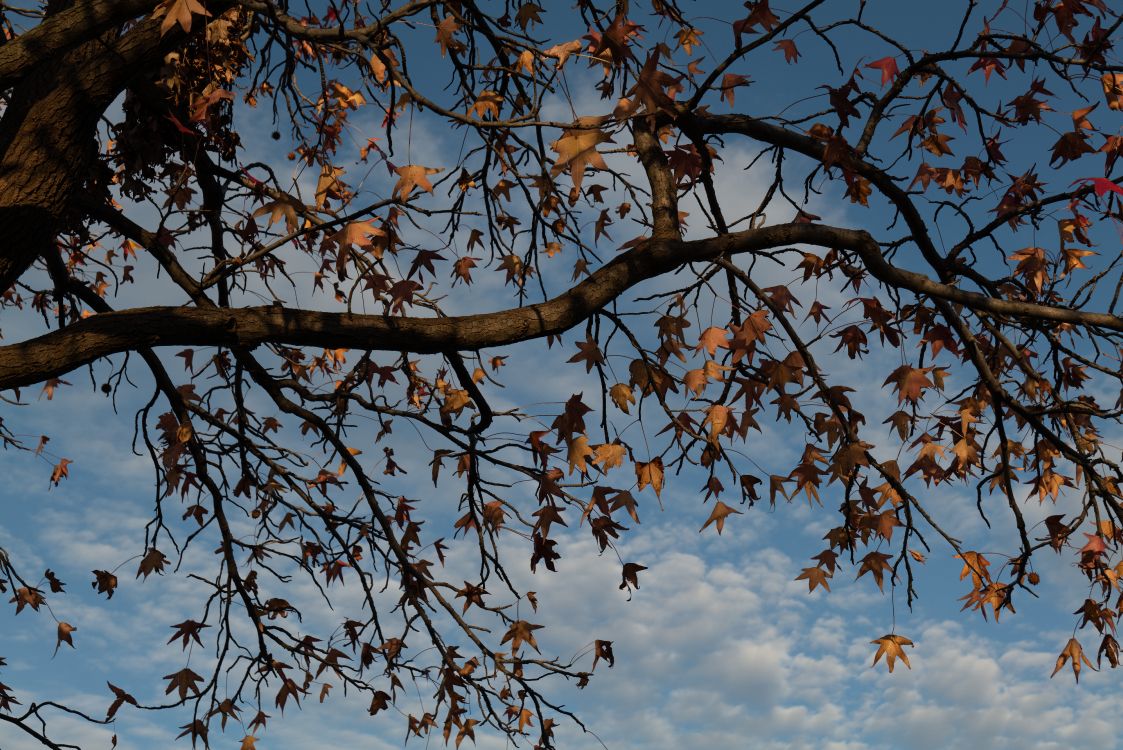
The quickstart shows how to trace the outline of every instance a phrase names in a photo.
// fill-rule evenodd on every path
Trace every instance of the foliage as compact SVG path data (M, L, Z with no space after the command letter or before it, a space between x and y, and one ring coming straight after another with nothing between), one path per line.
M409 734L460 744L485 728L546 749L571 713L550 696L558 680L587 684L597 666L615 662L609 633L570 660L551 653L534 592L519 589L507 568L554 571L563 527L609 551L666 497L697 495L699 533L735 535L756 503L807 502L833 525L798 580L825 591L842 571L913 599L916 570L933 553L961 560L965 608L997 619L1040 585L1035 556L1063 554L1089 582L1075 601L1078 629L1055 668L1092 666L1082 641L1116 667L1123 516L1119 451L1123 267L1113 232L1121 217L1123 66L1114 47L1123 16L1100 0L1035 0L1028 18L1006 3L966 3L949 36L864 13L865 0L773 8L764 0L707 9L669 0L534 4L523 0L332 0L312 10L286 0L54 0L3 5L0 53L0 285L6 342L0 349L4 446L46 466L53 486L75 480L83 461L52 453L49 436L26 440L18 424L85 379L114 400L145 389L135 425L155 472L155 511L135 549L90 574L107 610L118 587L177 572L194 549L218 550L194 576L210 588L193 618L171 625L170 647L214 657L163 676L168 708L184 707L183 738L205 746L233 720L252 749L271 716L333 691L367 694L373 716L400 704ZM53 617L48 603L73 595L50 569L40 578L0 553L0 585L21 617ZM502 390L530 396L543 346L564 347L584 384L561 405L511 404ZM945 485L970 488L1004 548L968 549L946 528L963 509L931 500ZM21 705L17 688L0 684L0 718L50 746L52 703ZM789 464L760 450L762 422L802 435L806 448ZM717 173L744 168L767 181L759 200L718 188ZM910 638L891 632L875 639L874 663L909 665ZM306 627L303 614L340 599L344 587L354 593L326 631ZM57 621L48 630L57 647L81 648L82 622ZM105 721L142 704L125 688L110 684ZM621 559L621 590L639 589L645 561ZM426 494L406 471L428 462L435 491ZM1040 526L1026 521L1026 508L1056 507ZM447 139L428 150L414 129ZM841 206L825 221L810 206Z

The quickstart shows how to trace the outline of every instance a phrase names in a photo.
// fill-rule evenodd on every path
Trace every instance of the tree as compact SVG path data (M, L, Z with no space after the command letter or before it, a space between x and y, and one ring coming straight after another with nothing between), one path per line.
M460 743L480 727L547 748L568 711L549 697L553 681L587 682L600 662L614 662L609 633L571 661L539 650L535 595L512 583L511 566L553 571L562 527L592 535L602 553L636 530L640 508L671 492L698 496L701 533L735 533L757 502L807 501L835 524L799 579L826 590L842 569L914 600L914 572L930 552L961 559L966 608L997 618L1039 585L1034 558L1065 554L1089 583L1076 600L1079 631L1057 658L1078 677L1091 646L1114 668L1123 518L1119 448L1123 271L1112 231L1121 214L1123 64L1114 48L1123 16L1100 0L1036 0L1030 18L1004 3L965 3L950 29L912 29L904 19L870 17L863 2L817 0L782 10L756 0L720 19L676 0L556 3L427 0L291 4L284 0L51 0L3 5L0 56L0 283L7 341L0 347L4 446L46 464L56 486L82 467L18 428L62 389L92 389L125 403L143 392L136 430L155 472L156 510L136 548L91 574L109 609L123 559L137 565L136 576L172 575L192 549L218 550L198 576L211 590L171 639L212 654L204 675L186 667L163 678L194 745L229 718L252 717L242 748L253 747L267 714L338 686L368 694L375 715L427 686L424 711L408 715L408 733ZM530 377L542 346L564 347L586 385L556 407L508 404L500 386ZM944 485L976 492L979 513L1014 524L1014 546L969 550L946 529L950 510L926 499ZM49 569L43 576L0 553L1 584L16 609L50 617L48 603L72 595ZM0 718L50 747L53 704L20 705L18 687L0 686ZM306 580L330 603L344 585L359 592L355 610L335 612L334 630L309 632L297 582ZM748 455L765 419L801 433L807 445L794 465ZM718 169L768 174L759 203L715 186ZM455 158L434 164L413 130L451 134ZM892 632L873 640L890 671L912 641ZM429 463L433 496L407 491L406 469ZM643 562L621 559L621 590L639 589ZM106 721L137 699L111 684ZM812 205L843 205L844 224L812 214ZM56 642L74 645L75 623L58 622ZM1026 516L1044 503L1056 510L1038 525Z

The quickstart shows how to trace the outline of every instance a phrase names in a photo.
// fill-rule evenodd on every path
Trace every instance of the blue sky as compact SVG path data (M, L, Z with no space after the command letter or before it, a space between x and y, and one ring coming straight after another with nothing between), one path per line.
M793 580L832 524L837 488L824 492L825 511L800 498L771 510L765 502L730 519L723 535L697 532L709 512L697 491L705 477L689 470L670 483L659 502L649 490L639 495L641 526L618 547L620 558L646 564L638 592L619 591L619 560L611 552L600 554L584 527L561 534L559 572L529 576L526 545L512 538L508 548L515 582L539 593L542 652L566 655L587 652L595 638L613 640L617 662L610 670L601 665L585 690L556 683L552 695L578 713L590 732L563 724L558 745L566 750L699 747L863 750L981 745L995 748L1112 746L1123 724L1116 707L1116 676L1086 671L1076 685L1067 672L1048 680L1056 655L1069 636L1081 581L1072 555L1040 554L1041 601L1024 598L1000 625L959 610L958 562L940 545L919 570L920 599L910 613L900 591L882 594L847 567L834 578L830 594ZM151 390L138 368L131 370L138 389L123 391L115 407L80 370L51 401L25 390L26 408L5 410L5 426L24 436L51 435L47 453L38 458L10 451L0 453L0 547L29 574L50 566L67 585L66 595L50 597L51 612L0 610L0 678L24 702L55 700L102 716L111 699L106 680L125 688L145 704L163 703L165 675L188 664L202 673L210 658L206 651L166 644L171 624L196 614L204 587L184 574L207 569L213 559L207 537L189 549L179 574L133 579L154 497L149 459L132 455L132 416ZM392 711L367 717L366 699L335 693L321 705L309 695L303 711L275 711L258 748L402 748L405 719ZM538 344L488 352L511 355L505 390L495 392L495 406L519 405L549 421L567 397L596 388L580 364L567 364L580 330L550 350ZM115 733L123 750L170 746L190 716L186 708L150 713L125 706L113 726L99 727L52 713L56 739L104 749ZM923 494L922 499L970 549L1011 549L1014 537L1007 508L988 504L994 531L978 518L971 489L950 487ZM824 52L799 36L806 60L787 69L776 52L768 69L750 71L759 84L738 92L738 102L766 101L817 81L840 82ZM397 487L417 498L433 526L455 519L453 482L429 485L429 453L419 439L399 433L395 459L411 472ZM870 384L854 395L856 408L871 415L895 409L895 395L880 382L899 354L877 350L862 363L835 356L824 365L841 382ZM715 179L733 214L750 211L766 188L767 170L741 171L753 152L736 144L725 150ZM803 432L770 416L739 450L760 466L790 467L806 441ZM869 2L866 10L922 47L925 34L949 19L931 3ZM438 124L418 118L400 163L448 164L461 145ZM883 211L854 208L829 191L806 207L829 223L880 228L890 219ZM465 313L510 303L501 275L488 272L449 303ZM912 669L871 668L873 638L895 630L913 639ZM568 79L580 115L611 109L591 92L589 76L572 68ZM121 585L111 602L92 591L90 570L118 567ZM316 603L313 590L297 588L309 628L339 621ZM54 616L77 625L74 650L62 647L54 657ZM74 461L70 478L52 489L47 481L51 463L64 456ZM235 748L245 732L235 722L224 734L212 729L211 746ZM0 748L21 750L38 746L0 723ZM1030 525L1059 510L1028 500L1025 508ZM364 188L387 193L392 182L374 168ZM246 141L246 162L265 156L270 144ZM12 340L35 324L4 320L5 335ZM475 746L487 749L509 746L481 729ZM378 132L374 115L355 118L358 134ZM555 292L568 281L568 261L546 283ZM793 273L762 269L769 284L790 282ZM896 448L885 427L870 431L889 452ZM136 301L157 301L158 289L131 291ZM870 49L866 55L843 60L846 67L887 54ZM693 331L710 324L709 310L697 310ZM725 5L698 3L699 14L727 12ZM307 189L315 176L293 171L293 180ZM183 364L165 351L165 363L179 376ZM517 484L511 493L529 500L533 489ZM356 588L339 590L342 612ZM449 570L468 565L453 549ZM636 293L671 288L656 280ZM610 359L610 365L626 372L627 361ZM312 271L293 264L298 279ZM613 238L627 240L622 222ZM1013 153L1037 144L1012 144ZM700 214L691 231L702 233Z

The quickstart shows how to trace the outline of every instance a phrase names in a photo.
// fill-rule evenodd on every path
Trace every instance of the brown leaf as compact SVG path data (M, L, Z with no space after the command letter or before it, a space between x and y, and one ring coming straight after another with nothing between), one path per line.
M57 628L57 638L56 647L53 653L57 654L59 648L64 641L74 649L72 634L77 628L64 621L59 621Z
M502 639L501 644L505 644L510 641L512 644L512 653L517 653L524 642L530 645L535 651L539 650L534 636L533 631L541 628L541 625L537 625L521 620L517 620L512 623Z
M699 532L703 531L713 523L720 535L723 530L726 518L732 514L741 514L742 512L720 501L717 501L707 520L699 530Z
M892 634L887 634L869 643L880 645L871 666L875 666L884 654L888 669L891 674L894 668L896 659L900 658L907 667L911 668L907 655L903 650L904 646L914 646L913 641L903 636Z

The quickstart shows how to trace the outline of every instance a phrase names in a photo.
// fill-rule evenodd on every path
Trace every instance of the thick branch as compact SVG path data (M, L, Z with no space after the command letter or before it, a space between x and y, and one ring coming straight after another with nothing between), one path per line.
M0 89L9 87L20 77L42 63L78 44L95 39L103 32L140 14L149 12L156 6L156 0L89 0L77 3L49 17L39 25L0 47Z
M1053 323L1067 323L1123 331L1123 318L1112 315L987 297L932 280L926 276L892 266L883 257L875 240L867 232L815 224L794 223L770 226L698 241L654 240L618 257L566 292L544 303L491 313L449 318L417 318L323 312L288 308L278 305L238 309L151 307L97 315L32 340L0 348L0 388L22 387L55 377L105 356L144 347L171 346L234 346L251 348L266 343L306 346L431 353L476 350L559 334L585 320L632 286L690 263L712 260L726 253L734 254L798 244L847 249L861 257L871 274L883 283L994 314Z

